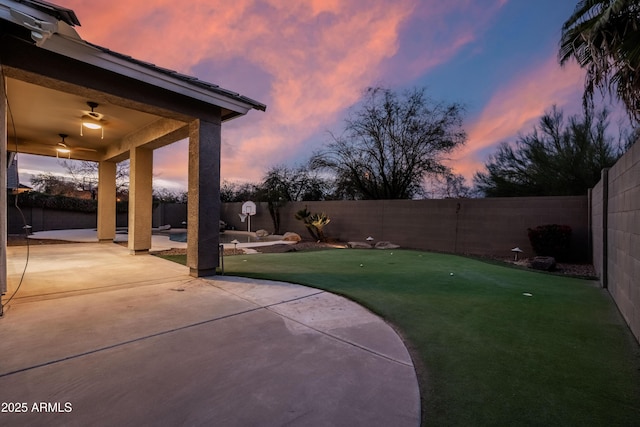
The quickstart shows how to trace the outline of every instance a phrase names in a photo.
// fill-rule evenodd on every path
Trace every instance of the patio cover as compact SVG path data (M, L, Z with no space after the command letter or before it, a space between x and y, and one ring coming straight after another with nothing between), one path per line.
M131 254L146 253L151 246L151 190L153 150L185 138L189 139L188 217L189 233L188 265L193 276L213 275L218 264L218 235L221 127L223 122L246 114L251 110L266 111L264 104L216 85L121 54L83 40L74 29L81 24L72 10L39 0L0 0L0 180L7 182L7 151L56 157L60 133L69 135L66 140L70 149L69 158L99 162L98 239L111 242L115 235L115 170L117 162L130 158L129 249ZM88 102L95 102L105 133L87 131L80 137L80 121L89 109ZM0 220L0 292L6 285L6 210ZM0 192L0 206L6 209L6 191Z

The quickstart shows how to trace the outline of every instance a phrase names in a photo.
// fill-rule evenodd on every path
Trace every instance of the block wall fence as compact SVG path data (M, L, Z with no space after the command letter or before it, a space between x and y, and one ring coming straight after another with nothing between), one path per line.
M390 241L407 248L464 254L495 256L512 256L510 250L516 246L524 250L523 256L534 256L527 234L527 229L544 224L567 224L573 229L571 254L576 261L590 261L589 214L588 196L584 196L558 197L417 200L355 201L289 202L281 210L281 232L294 231L306 239L310 238L302 223L294 218L294 213L306 206L311 212L326 212L332 220L325 230L327 236L343 241L357 240L362 241L371 236L377 241ZM97 222L96 215L36 208L22 208L27 222L34 231L96 227ZM174 228L182 228L187 218L187 210L185 204L161 204L153 210L153 227L170 224ZM241 203L222 203L221 219L237 229L246 231L248 223L240 221ZM251 218L251 230L264 229L273 232L273 226L266 203L257 203L257 214ZM13 206L8 206L8 234L22 234L22 219ZM127 227L127 213L117 215L117 227Z
M534 255L527 236L527 229L544 224L567 224L573 229L571 253L574 260L593 263L602 287L607 289L636 338L640 342L640 144L635 144L611 169L603 170L601 181L584 196L425 200L291 202L281 208L281 232L294 231L306 239L310 237L301 222L294 218L294 213L306 206L311 212L325 212L332 220L325 230L327 236L343 241L363 241L370 235L377 241L390 241L406 248L486 256L511 256L511 247L521 247L526 258ZM24 215L34 231L74 228L96 228L96 215L34 208L23 208ZM168 224L175 228L183 227L187 217L186 204L162 204L153 210L153 227ZM248 223L240 221L241 203L223 203L220 218L237 229L246 231ZM251 230L265 229L273 233L273 226L266 203L257 203L257 214L251 218ZM8 206L8 234L22 234L22 220L14 206ZM118 214L117 227L127 226L127 214Z
M281 208L281 232L293 231L305 238L310 238L302 223L294 218L294 213L306 206L312 212L324 212L332 219L325 229L326 236L345 241L364 241L369 235L377 241L389 241L407 248L465 254L496 256L512 256L511 249L517 246L524 250L523 256L533 256L526 229L545 224L567 224L573 229L571 254L575 260L588 261L590 257L588 221L588 197L584 196L557 197L462 199L426 200L344 201L304 202L289 202ZM247 230L247 222L240 222L241 203L225 203L222 208L221 219L240 230ZM273 232L273 226L266 203L257 203L257 214L251 218L251 230L264 229Z
M590 212L593 248L593 264L599 276L602 287L607 289L616 303L622 315L638 341L640 341L640 144L636 143L612 168L603 170L601 180L590 192L591 208Z

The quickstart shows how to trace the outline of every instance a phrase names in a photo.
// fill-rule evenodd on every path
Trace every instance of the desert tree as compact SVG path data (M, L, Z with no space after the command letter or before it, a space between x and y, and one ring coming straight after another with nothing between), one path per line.
M331 141L324 150L314 153L309 164L316 170L330 171L335 179L336 194L341 198L354 199L408 199L420 194L424 178L428 175L442 175L450 172L444 161L449 153L464 144L466 135L462 127L462 106L456 103L437 102L427 97L425 88L417 88L400 93L384 88L368 88L358 108L352 110L345 120L344 132L339 135L331 134Z
M283 165L277 165L270 168L266 173L261 184L258 186L256 195L259 201L267 202L269 212L273 222L275 235L279 233L280 223L280 208L284 206L287 202L296 201L323 200L329 187L328 183L315 172L311 170L306 166L290 167Z
M223 180L220 187L220 197L222 202L243 202L251 200L257 200L259 184L248 182L239 183L227 180Z
M504 142L500 144L495 154L491 155L485 164L485 171L477 172L473 179L478 190L489 197L583 195L599 181L602 169L613 165L623 152L626 146L607 134L608 120L608 113L605 108L597 113L587 107L583 114L570 117L568 121L564 120L563 113L554 106L551 110L544 114L531 134L520 136L514 145Z

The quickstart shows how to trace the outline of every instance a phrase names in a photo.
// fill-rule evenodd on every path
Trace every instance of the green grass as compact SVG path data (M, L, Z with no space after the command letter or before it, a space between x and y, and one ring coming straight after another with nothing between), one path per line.
M322 251L225 257L225 274L293 282L327 290L355 300L385 318L399 330L412 353L420 382L424 425L565 425L569 426L640 425L640 350L607 293L589 281L520 270L457 256L405 250L386 251L337 249Z

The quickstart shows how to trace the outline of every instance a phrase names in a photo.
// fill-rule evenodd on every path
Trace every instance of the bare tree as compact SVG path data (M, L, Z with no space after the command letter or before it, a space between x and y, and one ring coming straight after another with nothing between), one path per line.
M451 172L443 163L447 154L464 144L467 136L462 128L463 107L456 103L449 104L434 101L427 97L424 89L414 89L400 94L380 87L367 89L359 109L353 111L345 121L345 130L341 136L332 135L332 141L326 149L313 155L310 163L314 169L329 170L336 176L336 192L344 198L359 199L402 199L411 198L420 193L424 178L429 175L444 175Z
M97 187L98 180L99 164L96 162L87 161L73 162L64 160L61 163L73 180L79 187L89 191ZM129 179L129 161L125 160L117 164L116 169L116 193L121 200L126 199L128 195Z
M53 195L59 195L71 197L75 197L79 191L77 184L73 181L67 180L62 177L54 175L51 173L44 173L31 177L31 183L36 191L46 194Z

